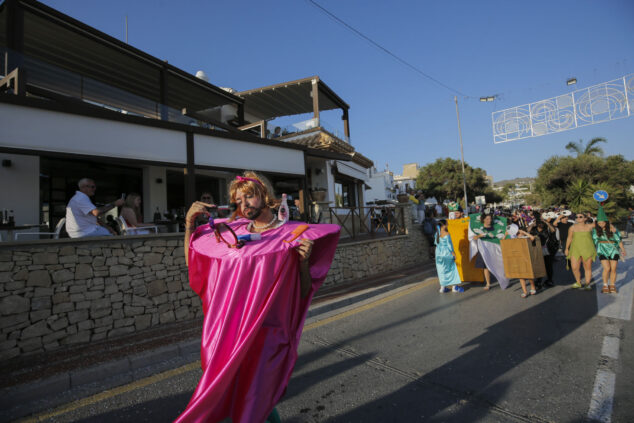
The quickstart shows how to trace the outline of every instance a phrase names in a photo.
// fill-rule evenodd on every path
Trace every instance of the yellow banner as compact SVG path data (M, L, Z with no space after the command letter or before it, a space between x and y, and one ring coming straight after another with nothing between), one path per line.
M448 229L456 254L456 263L460 277L463 282L484 282L484 277L483 270L475 267L475 258L469 262L469 242L468 237L469 217L466 218L448 220Z

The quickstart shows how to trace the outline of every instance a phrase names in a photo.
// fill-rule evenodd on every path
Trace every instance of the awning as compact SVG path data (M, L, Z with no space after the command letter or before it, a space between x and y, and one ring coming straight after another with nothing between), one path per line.
M354 163L344 163L337 161L336 164L336 168L338 173L351 177L358 180L364 181L367 176L365 169L359 166Z
M337 109L348 110L349 106L317 76L297 80L235 93L244 99L245 113L256 116L260 119L267 120L272 118L313 112L312 88L314 83L318 85L319 101L319 111Z

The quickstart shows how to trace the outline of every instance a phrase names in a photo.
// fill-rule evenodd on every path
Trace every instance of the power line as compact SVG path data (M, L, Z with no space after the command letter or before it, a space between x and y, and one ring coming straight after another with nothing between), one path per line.
M305 0L320 10L333 20L343 26L393 58L415 72L450 91L466 98L471 98L471 97L448 85L431 76L394 53L387 48L381 45L370 38L335 15L313 0Z

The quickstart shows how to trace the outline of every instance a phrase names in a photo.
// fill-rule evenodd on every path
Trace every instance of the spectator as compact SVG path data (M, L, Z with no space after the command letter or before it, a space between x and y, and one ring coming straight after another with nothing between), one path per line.
M421 224L424 219L425 215L425 198L421 190L418 190L416 197L419 201L417 207L417 219Z
M120 215L126 222L129 227L134 228L141 228L145 226L154 226L154 224L148 223L143 223L143 217L141 211L141 204L142 200L140 195L136 193L131 193L126 196L125 202L120 211ZM141 231L136 233L141 234Z
M442 216L443 214L443 208L440 204L436 204L435 207L435 217L437 218Z
M213 196L210 192L204 191L201 195L200 202L215 205ZM205 215L200 215L196 217L195 223L196 227L208 223L208 217L205 217ZM211 217L216 218L218 217L217 209L208 208L207 212Z
M429 258L431 259L435 259L435 251L434 236L436 229L437 223L433 216L433 211L430 209L425 212L425 218L422 223L422 228L423 234L427 240L429 248L428 250Z
M97 218L115 207L123 206L124 200L120 199L97 208L89 198L95 194L96 186L94 180L88 178L84 178L79 181L78 186L79 190L75 194L70 200L66 209L66 230L71 238L75 238L97 236L107 236L116 234L110 227L101 223Z
M414 194L414 190L410 190L408 194L408 197L411 208L411 212L413 221L415 224L419 223L418 218L418 207L419 201Z

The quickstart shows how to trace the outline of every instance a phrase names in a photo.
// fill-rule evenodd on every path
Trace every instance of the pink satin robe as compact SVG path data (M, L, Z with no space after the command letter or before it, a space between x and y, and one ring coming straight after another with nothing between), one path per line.
M204 314L204 319L201 346L201 363L203 374L186 410L179 416L176 422L219 422L230 416L233 423L256 423L263 422L284 393L297 359L297 350L307 310L313 295L325 279L333 259L339 236L339 226L327 224L311 225L297 240L290 243L282 242L293 237L291 233L302 222L289 222L281 227L263 232L261 240L247 242L242 249L233 249L222 243L218 243L207 225L200 227L192 236L189 251L189 273L190 287L201 297ZM299 256L294 249L302 238L315 240L309 261L312 285L309 295L302 299L300 295ZM229 224L238 235L246 234L246 220L241 219Z

